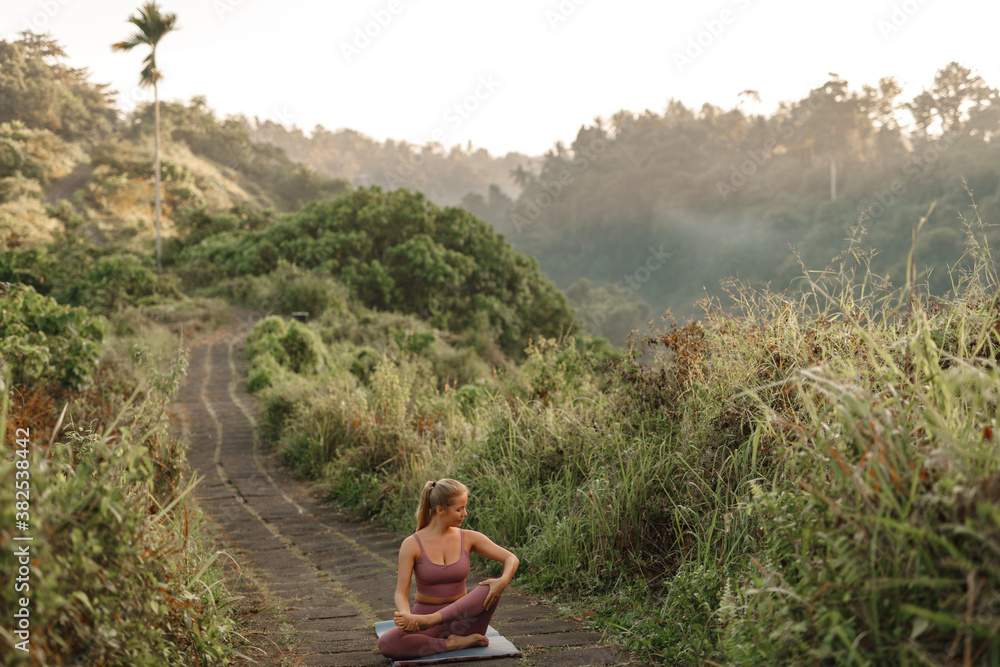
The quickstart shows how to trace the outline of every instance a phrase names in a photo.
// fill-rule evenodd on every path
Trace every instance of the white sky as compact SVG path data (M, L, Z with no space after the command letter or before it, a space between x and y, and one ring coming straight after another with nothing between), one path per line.
M187 100L200 93L219 114L243 113L302 127L351 128L378 139L394 138L422 144L436 137L447 146L469 142L499 155L511 150L540 155L558 140L570 142L581 125L621 109L662 112L671 96L697 108L706 101L728 108L737 104L740 90L758 89L764 102L748 109L768 113L779 101L799 99L837 72L855 89L892 74L903 84L906 101L932 82L934 73L953 59L973 69L991 85L1000 87L1000 53L996 48L1000 3L968 0L842 0L838 3L785 0L717 0L708 2L635 0L331 0L160 0L162 11L177 13L180 30L163 37L158 52L161 98ZM109 44L126 38L133 27L125 21L141 0L2 0L0 37L10 40L23 29L51 33L69 53L71 65L90 69L92 81L113 84L124 108L153 95L135 87L145 49L113 54ZM380 15L384 24L368 42L355 47L356 33ZM699 37L704 47L686 64L676 60ZM345 56L344 44L358 49ZM464 101L468 111L452 109Z

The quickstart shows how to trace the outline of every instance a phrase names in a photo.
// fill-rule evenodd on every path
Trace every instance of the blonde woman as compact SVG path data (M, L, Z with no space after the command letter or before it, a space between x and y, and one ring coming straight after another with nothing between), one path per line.
M502 594L518 567L518 558L479 532L461 529L461 525L467 514L468 488L458 481L447 478L424 484L416 514L417 532L403 540L399 551L394 620L397 626L382 634L378 642L379 652L392 659L415 658L468 647L489 645L485 633ZM504 564L502 576L483 580L472 592L466 593L466 578L470 569L470 553L475 553ZM412 612L409 605L411 577L416 579L416 596Z

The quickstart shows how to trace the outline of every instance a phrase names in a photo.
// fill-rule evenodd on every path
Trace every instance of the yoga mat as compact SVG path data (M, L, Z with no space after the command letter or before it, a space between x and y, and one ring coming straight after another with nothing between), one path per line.
M484 647L480 646L435 654L422 658L396 660L392 662L393 667L405 667L411 665L419 665L467 660L485 659L501 657L520 656L521 652L507 639L501 635L490 625L485 635L490 641L489 646ZM375 627L377 636L381 636L384 632L396 626L393 620L376 622Z

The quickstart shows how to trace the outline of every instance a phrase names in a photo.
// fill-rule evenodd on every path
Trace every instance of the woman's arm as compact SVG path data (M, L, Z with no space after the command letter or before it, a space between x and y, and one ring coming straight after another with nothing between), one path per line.
M397 611L406 614L410 613L409 598L410 586L416 554L414 553L416 546L415 541L411 535L405 539L401 545L398 558L398 570L397 581L394 599Z
M500 577L485 580L479 583L489 585L491 590L484 603L484 607L489 607L500 595L512 578L519 564L519 559L512 552L497 545L484 535L475 531L468 531L471 538L470 551L504 564L504 570Z

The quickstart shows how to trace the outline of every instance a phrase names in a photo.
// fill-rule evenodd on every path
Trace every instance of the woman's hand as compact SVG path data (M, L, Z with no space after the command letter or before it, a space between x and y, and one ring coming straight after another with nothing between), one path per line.
M412 618L406 619L401 612L396 611L394 614L394 620L396 625L404 632L414 632L419 630L418 622Z
M500 597L507 584L502 578L490 578L480 582L479 585L487 585L491 588L484 601L484 608L487 608L493 605Z

